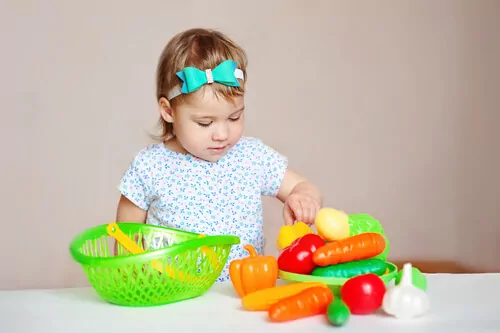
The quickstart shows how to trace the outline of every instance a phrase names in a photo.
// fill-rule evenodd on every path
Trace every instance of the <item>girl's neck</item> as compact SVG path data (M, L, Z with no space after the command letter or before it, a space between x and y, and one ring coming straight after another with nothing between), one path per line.
M185 154L189 154L180 144L175 136L171 138L164 141L163 143L166 148L174 152Z

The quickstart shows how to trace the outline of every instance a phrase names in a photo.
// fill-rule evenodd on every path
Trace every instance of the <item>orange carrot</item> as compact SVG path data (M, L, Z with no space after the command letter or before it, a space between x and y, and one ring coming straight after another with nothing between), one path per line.
M334 298L332 291L327 287L318 286L316 287L311 287L291 296L285 298L270 306L268 310L268 315L271 322L284 322L326 313L327 308Z
M328 287L324 282L310 282L291 283L263 289L247 294L242 297L242 305L246 310L253 311L266 311L274 304L281 300L296 294L311 287Z
M327 243L316 250L313 255L313 262L319 266L325 266L354 261L372 258L378 255L384 251L386 245L384 237L378 233L369 232L352 236L339 240Z

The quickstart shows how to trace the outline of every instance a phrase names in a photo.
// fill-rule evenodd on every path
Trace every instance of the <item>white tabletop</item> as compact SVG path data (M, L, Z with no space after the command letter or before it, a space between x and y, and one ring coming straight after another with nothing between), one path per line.
M328 323L325 316L318 316L285 323L268 323L265 312L250 312L242 309L230 283L215 284L210 291L198 298L163 306L147 308L132 308L116 306L101 301L91 288L83 288L48 290L0 291L0 333L28 332L47 333L80 333L115 332L122 333L135 332L160 333L183 332L249 332L254 333L277 332L334 332L335 328ZM500 310L496 308L500 305L500 274L434 274L428 275L428 291L431 301L432 310L423 318L404 321L383 315L351 316L348 323L340 331L345 332L385 333L434 332L500 332Z

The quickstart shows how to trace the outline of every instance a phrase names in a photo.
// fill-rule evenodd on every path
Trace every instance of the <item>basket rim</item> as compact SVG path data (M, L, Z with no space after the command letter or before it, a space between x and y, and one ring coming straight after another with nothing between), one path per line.
M102 264L117 266L129 263L137 263L138 260L146 262L161 258L167 255L174 255L181 252L198 248L202 246L223 245L235 245L240 243L240 237L233 235L207 235L204 237L198 237L176 244L164 248L152 250L138 254L129 254L126 256L95 257L83 254L79 250L81 244L85 243L88 236L97 232L102 232L102 235L107 235L106 228L109 224L102 224L84 230L73 238L69 246L69 250L73 260L83 265ZM188 231L162 226L132 222L117 222L118 226L138 227L154 229L192 236L197 236L201 234Z

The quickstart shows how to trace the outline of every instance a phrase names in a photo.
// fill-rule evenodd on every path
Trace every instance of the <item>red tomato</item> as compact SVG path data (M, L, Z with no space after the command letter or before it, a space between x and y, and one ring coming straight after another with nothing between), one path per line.
M382 279L374 273L368 273L370 274L365 274L354 277L347 280L342 287L340 293L341 298L349 308L352 314L370 314L376 311L381 307L386 288Z

